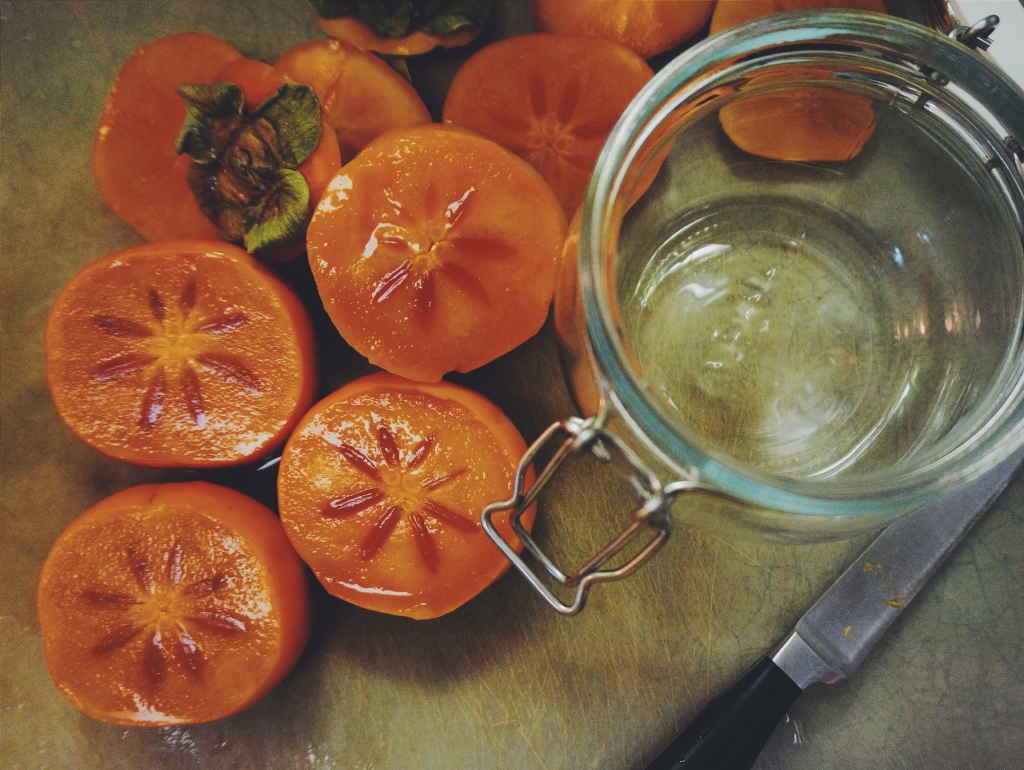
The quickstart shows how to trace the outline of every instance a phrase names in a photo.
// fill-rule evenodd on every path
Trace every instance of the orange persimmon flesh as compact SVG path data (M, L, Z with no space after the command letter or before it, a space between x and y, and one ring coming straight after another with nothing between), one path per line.
M160 467L233 465L261 459L284 442L291 429L312 402L317 383L314 339L310 321L298 298L272 272L242 250L227 243L186 241L143 245L101 257L76 274L58 296L50 312L45 333L46 375L57 410L72 430L87 443L108 456L143 465Z
M485 505L510 497L517 463L527 449L521 435L498 407L474 392L446 382L424 385L382 372L357 380L319 402L302 420L285 447L278 480L281 521L296 550L331 594L366 609L421 619L437 617L451 611L473 598L505 572L510 564L482 530L478 519ZM503 537L518 547L505 511L493 518ZM535 513L533 506L521 518L529 532Z
M539 31L570 35L581 35L606 38L624 44L646 59L684 42L701 30L711 16L716 0L532 0L533 16Z
M723 129L736 146L748 153L776 160L800 162L844 162L856 156L874 132L875 113L869 100L826 83L809 82L780 90L744 95L724 106L718 114ZM812 8L846 8L885 12L883 0L719 0L712 17L711 35L748 20L773 13Z
M313 87L319 98L325 119L336 134L343 162L348 162L357 152L382 133L392 129L430 122L430 115L422 100L409 83L377 56L353 45L337 40L314 40L298 46L286 52L273 63L274 69L296 82Z
M311 268L326 309L344 339L374 364L399 375L426 382L437 381L450 370L469 371L503 355L536 333L544 323L554 287L555 273L566 225L559 203L544 180L527 163L495 143L460 129L424 126L385 133L334 176L307 230L307 247Z
M105 104L93 147L92 170L100 195L112 211L150 241L163 241L184 238L216 239L221 237L217 228L200 210L187 183L187 175L192 158L176 153L174 144L186 115L185 103L175 90L183 83L209 84L226 64L243 56L220 38L200 33L182 33L154 40L137 49L124 64Z
M436 35L420 30L416 30L406 35L398 37L390 37L377 35L360 20L353 16L329 19L314 15L315 21L322 31L331 37L365 50L396 56L412 56L428 52L437 47L456 47L468 44L481 32L482 28L475 26L464 27L446 35Z
M774 13L817 8L850 9L871 11L886 13L884 0L718 0L711 17L710 34L714 34L728 28L752 19Z
M309 637L311 610L306 571L270 510L238 492L203 482L146 485L128 489L101 501L76 519L58 538L44 564L38 588L37 603L46 661L55 684L70 702L90 717L121 725L158 726L212 721L239 712L265 696L294 667Z
M447 94L443 114L443 122L464 126L495 141L528 161L545 179L557 195L568 217L580 207L596 159L615 122L636 94L654 74L642 57L618 43L601 39L545 34L517 36L485 47L472 56L459 70Z

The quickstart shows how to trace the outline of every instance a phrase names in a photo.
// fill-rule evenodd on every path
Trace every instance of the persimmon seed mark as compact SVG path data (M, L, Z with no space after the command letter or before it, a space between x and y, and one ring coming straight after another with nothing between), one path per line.
M93 646L92 652L97 655L102 655L124 646L135 638L144 630L144 626L140 625L123 625L114 629L100 639L98 643Z
M151 288L148 294L148 298L150 310L155 319L161 322L165 319L166 313L166 309L160 297L158 292L155 288Z
M199 598L203 598L215 592L222 587L228 584L229 581L227 577L221 573L217 573L210 577L190 584L183 590L184 594Z
M372 300L378 303L382 302L390 296L409 276L411 272L412 265L411 261L407 260L386 274L376 285L371 295Z
M371 507L384 499L384 494L379 488L373 488L335 498L328 502L322 510L322 514L327 517L341 517L356 514Z
M247 315L242 312L236 312L212 319L203 322L196 327L196 332L211 334L219 334L234 330L240 327L249 321Z
M444 505L433 500L428 499L423 501L422 505L423 511L438 521L444 522L464 532L473 532L480 526L479 523L459 513Z
M393 468L398 468L400 462L398 445L394 436L390 429L385 424L378 424L376 427L377 438L379 447L387 465Z
M125 552L130 572L141 590L146 593L152 594L155 589L155 577L149 567L147 560L132 547L130 545Z
M397 505L389 506L372 527L361 544L361 555L364 560L374 556L393 531L401 517L401 507Z
M197 282L195 278L191 278L184 286L179 301L179 306L183 320L187 320L195 306L197 298Z
M341 443L335 446L350 465L375 481L381 481L381 476L376 464L365 454L357 448L345 443Z
M82 595L84 600L91 605L99 607L110 607L122 609L129 607L127 606L142 604L139 600L134 598L130 595L118 592L112 592L95 589L86 589Z
M436 443L436 439L433 435L428 437L418 442L413 448L406 461L406 466L407 470L413 470L420 466L429 455Z
M111 336L132 339L142 339L152 336L153 332L145 326L131 320L108 315L97 315L92 317L94 325L101 331Z
M156 360L155 356L145 354L133 353L119 356L99 365L93 374L93 380L103 382L121 379L129 375L147 368Z
M434 491L466 473L467 468L460 468L447 473L427 479L422 482L421 487L424 491Z
M194 369L186 364L182 368L180 374L180 383L187 413L194 423L199 427L203 427L206 421L205 404L199 379Z
M183 624L177 623L177 656L191 673L197 676L201 676L206 661L203 649L192 637Z
M159 367L144 394L141 402L139 423L141 428L146 431L151 430L156 424L163 409L163 403L166 392L166 375L163 367Z
M432 573L436 572L439 561L436 544L424 521L418 512L413 512L410 516L410 522L414 537L414 541L427 569Z
M201 611L186 618L186 620L191 620L213 631L228 635L233 635L246 631L246 626L244 621L231 613L224 611Z
M163 637L159 630L155 630L149 638L149 643L144 647L142 659L143 673L153 686L158 686L164 680L167 668L167 651L165 650Z
M240 362L226 356L214 353L201 353L194 356L199 364L230 382L237 384L251 391L262 391L263 387L258 377L250 371Z

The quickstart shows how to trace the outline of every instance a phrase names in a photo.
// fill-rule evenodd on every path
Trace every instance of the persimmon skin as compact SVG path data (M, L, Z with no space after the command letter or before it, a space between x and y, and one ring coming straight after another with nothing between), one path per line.
M430 114L419 95L405 79L378 57L360 48L338 39L309 41L284 53L272 64L275 69L296 82L313 87L319 97L326 121L336 133L343 163L347 163L368 143L387 130L431 122Z
M706 23L715 5L715 0L532 0L533 16L539 31L568 35L578 35L607 38L627 46L646 59L682 43L695 35Z
M511 150L535 167L556 193L567 217L572 216L582 203L593 166L610 131L629 103L654 73L645 60L630 49L610 40L540 33L515 37L486 46L471 57L458 71L446 98L443 113L444 123L465 126Z
M816 8L853 9L886 13L883 0L718 0L712 14L709 34L715 34L723 30L749 20L774 13Z
M363 49L393 56L412 56L428 52L439 46L446 48L466 45L478 36L483 28L477 26L465 27L447 35L439 36L418 30L401 37L392 37L380 36L373 32L358 18L348 17L329 19L314 15L315 21L322 31L331 37Z
M291 429L312 402L318 385L316 347L311 323L299 298L268 269L241 249L222 241L186 241L143 245L106 255L84 267L57 296L48 318L44 342L47 381L58 412L72 431L97 451L114 458L150 467L211 467L238 465L261 460L284 443ZM162 395L154 402L154 381L163 381Z
M510 564L483 531L478 518L486 504L510 497L516 465L527 449L522 436L499 408L480 395L452 383L419 384L388 373L377 373L348 384L313 407L293 433L283 454L278 484L282 525L294 546L330 594L366 609L420 619L438 618L472 599L506 572ZM519 551L522 547L509 526L507 511L494 517L500 532ZM531 506L520 519L528 532L532 526L536 506ZM391 527L385 537L366 545L383 523ZM530 467L525 482L535 479Z
M213 721L244 710L265 696L295 666L309 638L312 614L307 573L271 510L240 493L205 482L149 484L128 489L102 500L73 521L55 543L43 567L36 597L47 665L57 687L74 706L92 718L128 726L163 726ZM142 629L133 636L117 632L126 622ZM192 645L190 656L173 645ZM154 655L163 663L154 669Z
M556 265L566 226L561 207L546 183L529 164L494 143L464 130L428 125L388 132L375 140L333 178L307 231L307 250L320 295L334 324L347 342L374 364L396 374L423 382L435 382L450 371L468 372L504 354L534 335L543 325L554 287Z
M187 173L192 159L176 154L174 144L186 115L185 103L175 91L182 83L209 84L226 64L243 56L227 43L211 35L192 32L168 36L143 45L126 60L106 101L93 146L92 169L99 193L113 213L133 227L148 241L164 241L180 239L220 239L219 230L200 210L187 183Z
M244 97L244 112L251 112L290 79L270 65L255 60L243 58L230 63L218 72L214 80L233 83L242 90ZM297 169L303 176L309 188L309 212L313 212L331 178L341 165L341 154L336 135L326 119L321 105L321 135L316 149ZM274 262L283 262L293 259L305 251L304 237L292 243L259 254L261 258Z

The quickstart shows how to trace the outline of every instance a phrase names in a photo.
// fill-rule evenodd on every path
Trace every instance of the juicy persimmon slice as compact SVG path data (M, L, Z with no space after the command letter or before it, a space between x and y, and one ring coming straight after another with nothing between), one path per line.
M870 101L864 97L824 84L807 83L788 87L783 90L741 96L720 108L719 119L724 131L736 146L748 153L776 160L800 162L844 162L856 156L873 133L875 125L875 113Z
M535 334L543 324L553 291L556 267L566 225L560 205L543 179L525 162L493 142L462 130L425 126L389 132L372 143L334 176L308 228L307 247L311 268L326 309L342 336L373 364L418 381L436 381L451 370L468 371L499 357Z
M482 26L467 26L445 35L435 35L422 30L416 30L404 36L392 37L377 35L356 17L324 18L315 14L315 21L322 31L331 37L363 49L393 56L412 56L428 52L439 46L445 48L462 46L467 44L477 37L482 30Z
M382 133L392 129L430 122L430 115L422 100L409 83L377 56L353 45L337 40L315 40L298 46L286 52L274 62L274 69L295 81L313 87L319 98L326 122L335 130L343 162L348 162L357 152Z
M443 109L443 121L469 128L513 151L536 168L556 193L567 216L572 216L581 204L594 164L608 135L624 109L654 73L644 60L630 49L609 40L546 34L518 36L489 45L477 52L460 68L450 87Z
M532 0L533 16L539 31L570 35L581 35L605 38L624 44L646 59L684 42L701 30L711 15L716 0Z
M92 718L123 725L161 726L212 721L235 713L258 701L288 673L299 658L309 636L311 612L306 572L271 511L238 492L203 482L141 485L110 496L81 515L58 537L42 569L37 598L46 661L55 683L72 704Z
M223 40L204 33L182 33L158 39L138 48L124 64L106 101L93 146L92 169L100 195L112 211L150 241L163 241L184 238L217 239L221 237L217 228L200 210L187 183L187 175L192 158L177 154L174 145L186 114L186 105L175 89L183 83L211 83L226 64L243 56Z
M278 481L282 525L299 554L331 594L367 609L422 619L444 615L475 596L505 572L509 563L480 527L479 516L486 504L510 497L517 463L527 449L521 436L504 414L479 394L449 383L419 384L383 372L357 380L324 399L306 415L289 440L283 455ZM518 547L505 512L494 518L503 536ZM529 531L535 512L532 507L521 518Z
M874 132L875 114L871 102L863 97L824 83L811 82L783 89L745 95L724 106L718 114L724 132L736 146L748 153L776 160L799 162L844 162L856 156ZM885 12L883 0L719 0L712 17L710 30L711 35L740 23L773 13L813 8L845 8ZM822 75L808 70L808 80L822 79Z
M714 34L728 28L752 19L774 13L817 8L852 9L886 13L884 0L718 0L711 17L710 34Z
M184 242L144 245L104 256L82 269L59 294L50 313L45 334L46 374L59 415L80 438L106 455L138 464L159 467L232 465L258 460L280 445L312 401L317 383L314 339L310 322L298 298L274 274L242 250L225 242Z

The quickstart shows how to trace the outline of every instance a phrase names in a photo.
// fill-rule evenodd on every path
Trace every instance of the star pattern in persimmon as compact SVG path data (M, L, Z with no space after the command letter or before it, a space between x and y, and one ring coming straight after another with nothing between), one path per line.
M145 680L155 689L164 681L171 661L178 661L186 672L201 679L209 656L194 636L199 632L235 637L247 630L246 620L221 606L222 590L232 584L232 579L220 571L198 580L183 583L183 547L176 540L162 557L162 569L153 569L151 561L136 549L129 547L125 555L135 585L127 592L93 588L83 590L82 599L97 611L119 615L110 631L92 645L91 652L99 656L130 646L136 647Z
M250 321L242 311L231 312L212 318L203 318L193 313L197 297L197 282L193 279L186 283L175 305L170 310L156 288L148 290L148 310L154 322L152 326L116 316L97 314L92 317L93 324L101 333L124 342L126 351L101 363L93 372L92 379L99 382L116 381L141 372L147 384L139 406L139 426L151 431L163 413L169 390L168 371L176 371L184 407L192 421L201 429L207 422L206 404L197 368L213 374L246 390L258 392L264 387L259 378L234 356L216 350L215 337L236 330Z
M588 174L593 162L590 152L581 149L580 142L592 143L600 141L606 136L617 118L617 113L613 115L600 115L581 119L579 106L582 84L579 80L569 80L558 95L548 94L552 84L535 77L530 83L529 98L530 109L526 116L518 119L518 127L525 135L525 141L519 153L547 179L556 178L560 164Z
M424 194L423 211L409 211L396 204L394 221L379 222L364 249L364 256L379 256L396 265L381 276L373 285L370 298L373 303L384 303L401 288L413 308L414 318L423 325L429 325L434 317L438 276L444 276L446 284L483 308L490 306L491 300L482 282L473 269L474 262L487 259L506 258L515 254L509 245L495 238L468 237L459 233L458 225L466 210L472 207L477 190L471 187L454 201L444 201L429 182Z
M387 540L403 516L407 515L413 538L419 553L429 571L435 572L439 564L437 547L426 519L438 526L449 526L464 532L475 532L480 523L436 500L431 495L464 474L467 469L461 468L435 475L416 473L434 450L437 440L431 436L416 442L409 450L400 448L393 432L386 425L379 423L375 427L375 438L383 463L378 463L361 450L347 443L335 445L345 460L365 478L367 484L356 491L329 500L322 510L324 516L335 518L353 515L379 505L384 507L359 545L362 559L370 559Z

